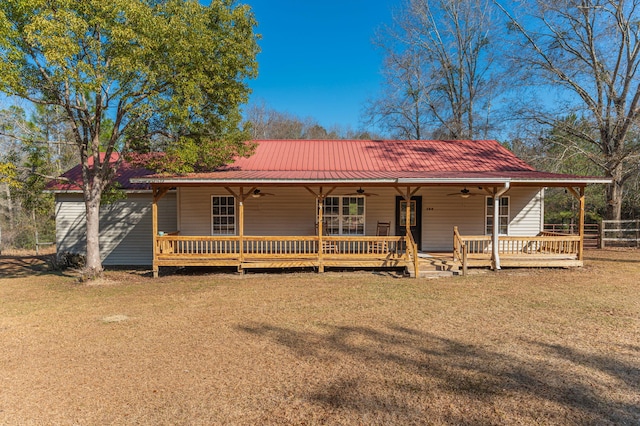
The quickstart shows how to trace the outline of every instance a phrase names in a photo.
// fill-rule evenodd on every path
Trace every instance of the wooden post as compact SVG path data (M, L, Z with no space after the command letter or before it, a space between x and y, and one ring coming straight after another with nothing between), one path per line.
M581 261L583 260L584 242L584 233L585 211L585 188L584 186L580 188L579 197L579 224L578 222L580 240L579 243L578 256L578 260Z
M405 210L406 212L405 224L406 228L406 231L407 239L411 231L410 227L411 225L410 217L411 205L410 207L411 194L410 187L407 187L407 190L405 198L406 206Z
M324 272L323 255L323 243L322 239L323 233L323 205L324 197L322 193L322 186L318 195L317 194L318 214L318 268L318 272L322 273Z
M159 274L158 259L158 208L157 204L160 199L168 192L169 188L167 187L159 187L152 186L152 229L153 237L152 235L153 265L153 274L154 278L157 278Z
M158 195L159 191L156 187L152 187L152 234L153 266L152 264L153 272L153 277L158 279L159 272L157 247L158 225L157 221L158 217L158 208L157 210Z
M462 247L462 267L463 265L462 274L463 276L467 276L467 260L468 250L465 244Z
M238 210L239 222L238 226L239 238L239 261L238 272L243 274L242 264L244 260L244 207L245 195L243 191L243 187L240 187L238 202Z
M584 232L585 210L585 187L583 186L577 191L572 187L567 187L568 191L579 201L579 215L578 230L580 239L578 247L577 260L583 260L584 240Z
M405 210L405 220L406 236L407 246L410 242L414 242L413 238L410 237L411 233L411 201L412 195L416 192L418 188L417 188L412 192L410 187L407 187L404 197L406 205ZM415 278L419 278L419 264L418 249L417 244L412 244L411 250L413 253L413 259L411 259L413 264Z
M458 240L457 236L458 232L458 227L456 226L454 226L454 236L453 240L454 258L455 261L455 253L460 253L458 247Z

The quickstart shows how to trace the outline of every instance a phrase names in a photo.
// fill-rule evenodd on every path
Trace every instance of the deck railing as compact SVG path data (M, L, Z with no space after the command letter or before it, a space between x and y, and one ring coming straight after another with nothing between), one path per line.
M401 257L406 251L406 243L404 237L400 236L322 236L323 252L326 256L334 255L376 257L384 257L388 256Z
M456 225L454 228L454 233L453 248L454 246L453 254L453 258L454 262L459 262L462 268L462 273L464 277L467 273L467 259L468 249L466 244L462 237L459 233L458 227Z
M319 256L319 240L317 236L245 236L241 238L237 236L192 236L165 235L156 237L156 257L161 258L185 257L239 259L241 255L245 259L253 258L257 259L264 258L314 258ZM325 256L379 258L384 257L401 258L408 251L404 236L322 236L322 251Z
M538 236L499 236L498 251L500 255L523 255L544 254L567 255L578 255L579 249L580 237L575 235L564 235L545 232ZM458 233L459 244L466 247L468 255L491 255L491 250L492 240L491 236L460 236Z
M261 257L307 257L316 255L318 251L318 238L314 236L289 237L285 236L276 237L248 236L244 236L243 241L244 255L258 258Z
M236 236L221 237L215 236L209 236L195 237L170 235L156 237L156 254L159 256L165 255L178 256L188 256L192 255L212 257L231 257L239 255L240 251L240 239Z

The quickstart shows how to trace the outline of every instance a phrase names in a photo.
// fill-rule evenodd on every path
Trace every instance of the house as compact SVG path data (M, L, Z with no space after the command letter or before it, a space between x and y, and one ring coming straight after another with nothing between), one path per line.
M543 234L544 187L563 187L579 201L582 225L584 214L584 187L592 183L609 183L607 179L558 174L537 171L498 143L491 140L458 141L336 140L258 140L255 154L210 172L170 176L125 168L118 176L128 193L127 199L104 207L101 226L101 241L105 265L121 263L151 264L156 275L162 266L235 266L241 271L250 268L316 267L321 272L327 267L407 267L415 276L426 253L448 252L452 263L468 266L582 266L583 235ZM56 186L56 215L59 250L79 250L82 243L80 229L82 221L81 196Z

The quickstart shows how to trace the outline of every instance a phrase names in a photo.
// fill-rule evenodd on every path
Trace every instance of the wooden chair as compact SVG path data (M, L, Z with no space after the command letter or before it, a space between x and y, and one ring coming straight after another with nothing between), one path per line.
M369 246L369 253L380 254L386 254L388 250L388 241L374 241ZM384 222L378 221L377 226L376 232L376 236L389 236L390 234L391 223L386 221Z
M324 253L335 254L339 253L338 246L333 242L328 242L323 240L322 247L323 254ZM323 231L322 233L323 237L325 236L329 236L329 234L327 234L327 222L323 222L323 228L322 226ZM316 236L318 233L318 224L317 222L315 226L316 228Z

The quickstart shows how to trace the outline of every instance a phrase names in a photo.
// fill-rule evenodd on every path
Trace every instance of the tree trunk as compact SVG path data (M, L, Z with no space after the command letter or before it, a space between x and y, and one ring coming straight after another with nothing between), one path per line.
M99 194L90 193L85 199L86 215L86 264L84 274L86 278L91 279L102 275L102 266L100 254L99 235L99 216L101 199Z
M606 218L610 220L621 220L621 216L623 195L623 173L622 166L620 165L610 172L610 177L613 178L613 182L607 186L606 197L607 203Z

